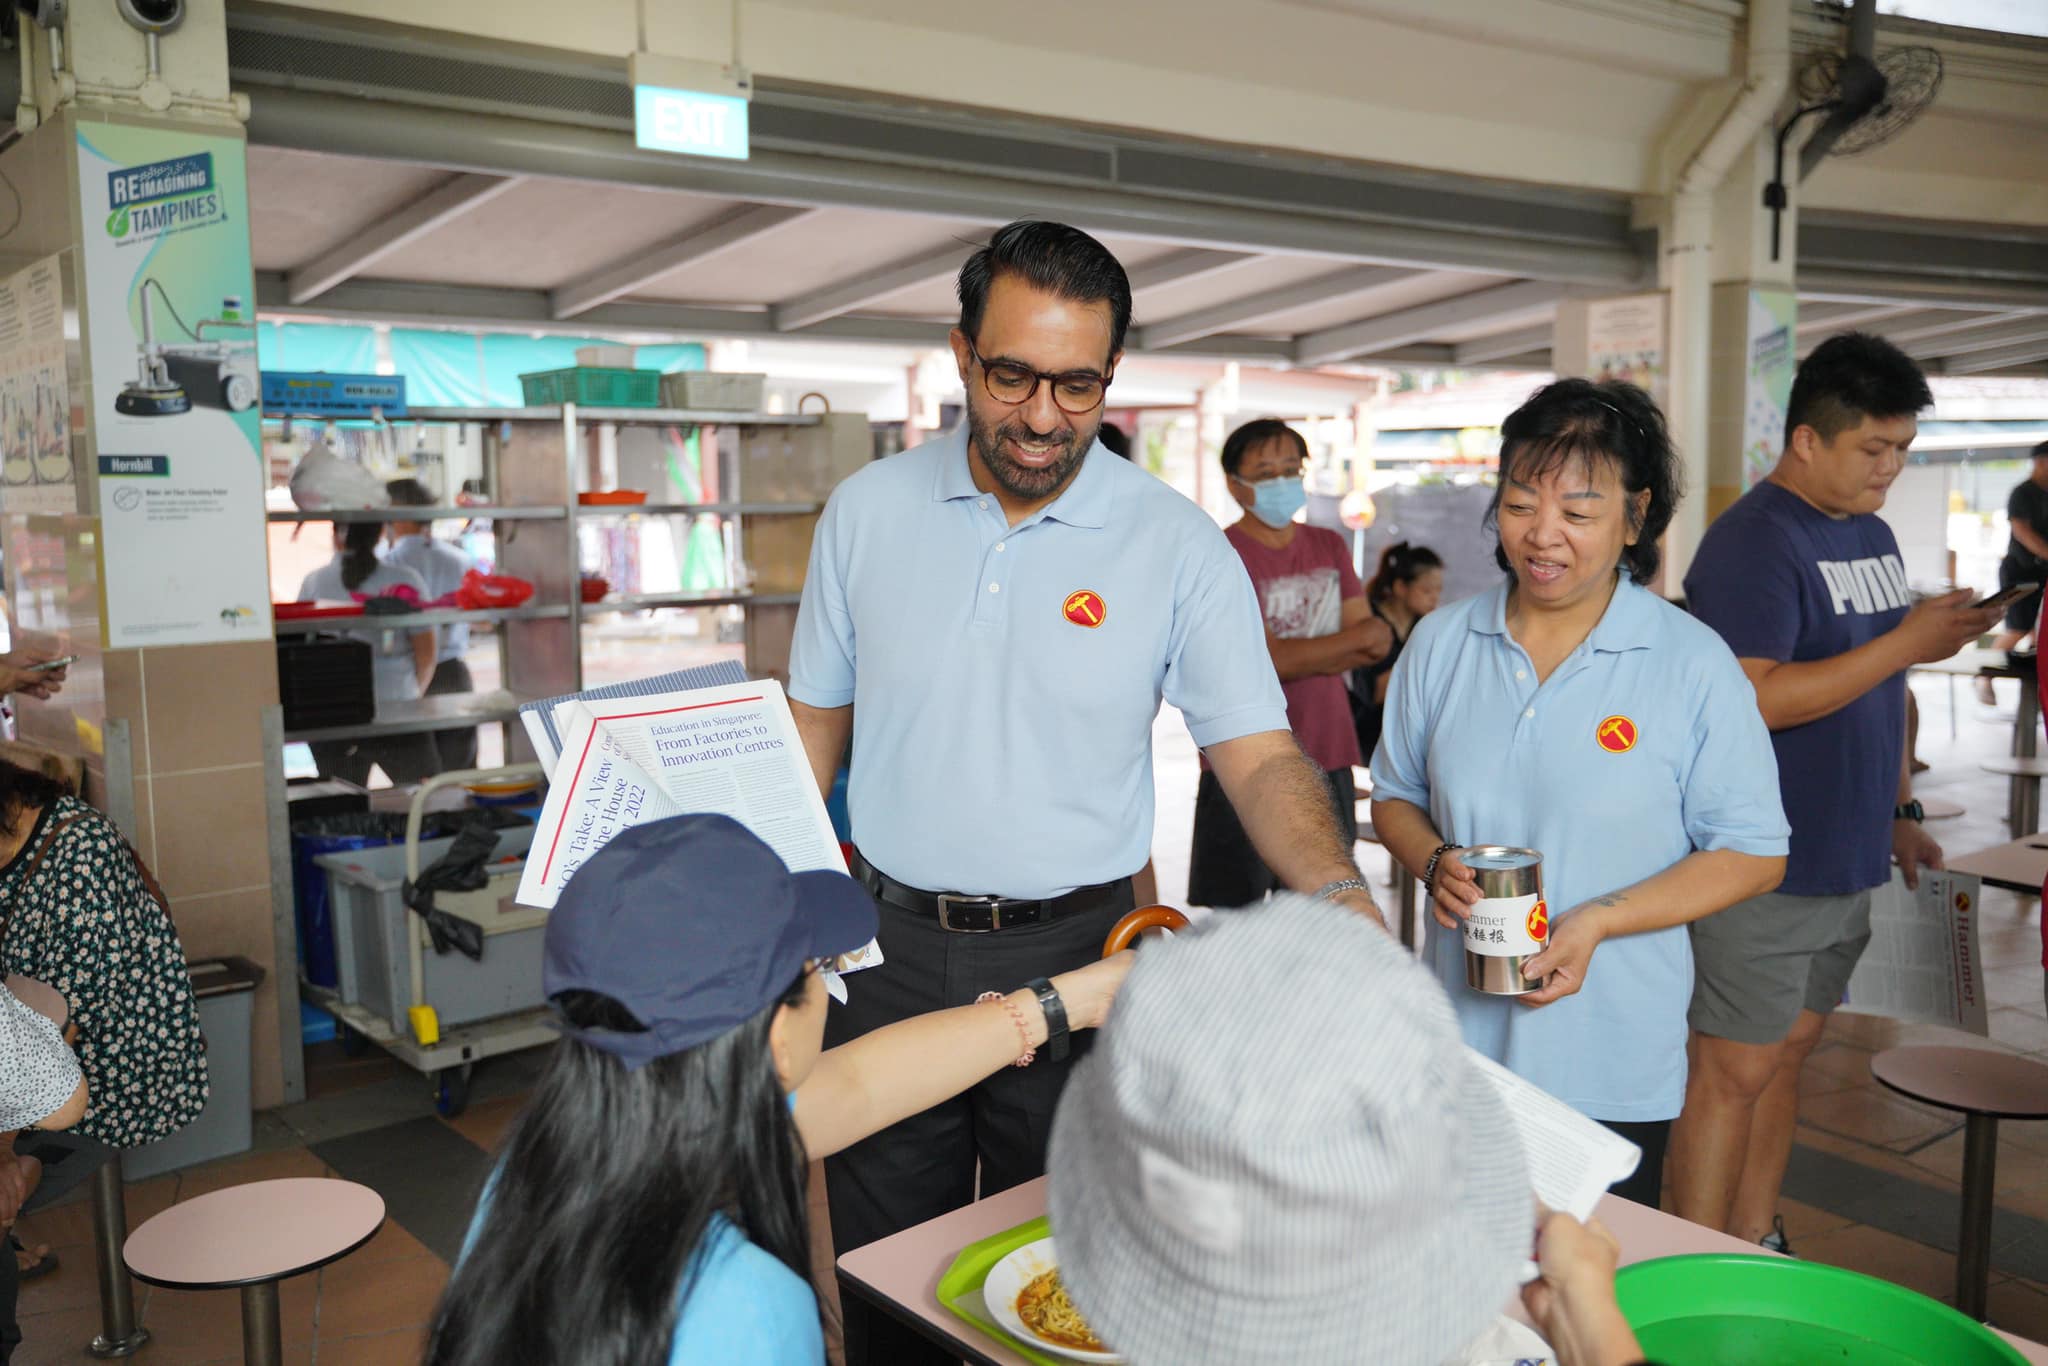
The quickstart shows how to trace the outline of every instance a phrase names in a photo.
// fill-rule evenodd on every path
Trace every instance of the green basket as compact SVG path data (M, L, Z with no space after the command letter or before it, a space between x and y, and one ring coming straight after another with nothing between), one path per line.
M1654 1259L1624 1268L1615 1279L1620 1307L1636 1333L1646 1357L1667 1366L1825 1366L2025 1366L2025 1358L1991 1330L1944 1304L1886 1281L1831 1266L1767 1255L1701 1254Z
M608 407L660 407L661 371L586 367L572 368L519 375L526 406L543 406L567 403Z
M987 1311L981 1292L990 1270L1009 1253L1050 1234L1048 1217L1042 1216L964 1247L937 1283L936 1297L948 1311L998 1343L1039 1366L1076 1366L1071 1360L1049 1354L1023 1344L999 1327Z

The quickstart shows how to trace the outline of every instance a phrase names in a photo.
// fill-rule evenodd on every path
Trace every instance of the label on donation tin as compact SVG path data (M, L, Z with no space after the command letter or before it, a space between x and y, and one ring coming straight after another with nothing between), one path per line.
M1485 956L1526 957L1541 951L1547 944L1548 921L1546 904L1540 896L1530 895L1505 898L1483 898L1474 904L1465 925L1465 944L1468 951Z

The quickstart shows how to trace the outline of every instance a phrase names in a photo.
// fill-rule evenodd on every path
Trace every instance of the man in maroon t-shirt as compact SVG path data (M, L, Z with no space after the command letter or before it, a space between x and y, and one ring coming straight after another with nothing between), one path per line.
M1354 768L1361 760L1343 678L1350 670L1379 661L1391 649L1391 629L1373 614L1342 537L1292 520L1305 504L1303 473L1308 454L1304 438L1281 421L1263 418L1240 427L1227 439L1220 458L1230 490L1246 515L1225 533L1244 561L1260 598L1270 653L1285 694L1292 731L1308 756L1325 772L1341 829L1356 838ZM1197 794L1188 898L1195 905L1234 907L1255 903L1282 885L1257 855L1221 787L1204 762Z

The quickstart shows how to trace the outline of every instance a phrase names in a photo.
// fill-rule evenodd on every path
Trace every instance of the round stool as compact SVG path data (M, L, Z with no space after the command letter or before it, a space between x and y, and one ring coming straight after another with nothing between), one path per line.
M141 1225L127 1240L122 1254L132 1276L153 1285L180 1290L239 1288L242 1300L244 1360L252 1366L275 1366L282 1359L278 1282L338 1260L365 1244L380 1228L386 1211L381 1197L363 1185L333 1178L295 1178L250 1183L202 1195L174 1205Z
M2048 1119L2048 1067L2020 1056L1971 1047L1913 1046L1888 1049L1871 1059L1872 1075L1889 1089L1923 1103L1966 1115L1964 1172L1956 1270L1956 1307L1980 1321L1985 1317L1996 1157L1998 1119Z

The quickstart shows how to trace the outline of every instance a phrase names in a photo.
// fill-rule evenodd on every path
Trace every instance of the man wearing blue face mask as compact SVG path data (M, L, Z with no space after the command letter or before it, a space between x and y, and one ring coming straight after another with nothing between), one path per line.
M1373 613L1341 535L1293 520L1307 502L1302 478L1309 451L1301 435L1277 419L1261 419L1240 426L1226 441L1221 456L1228 488L1246 515L1224 533L1244 563L1260 599L1268 649L1286 697L1289 723L1304 751L1325 773L1337 819L1348 840L1356 837L1354 766L1361 762L1344 679L1348 671L1382 660L1393 644L1389 627ZM1190 865L1189 901L1196 905L1234 907L1256 903L1283 885L1259 856L1205 758L1197 795Z

